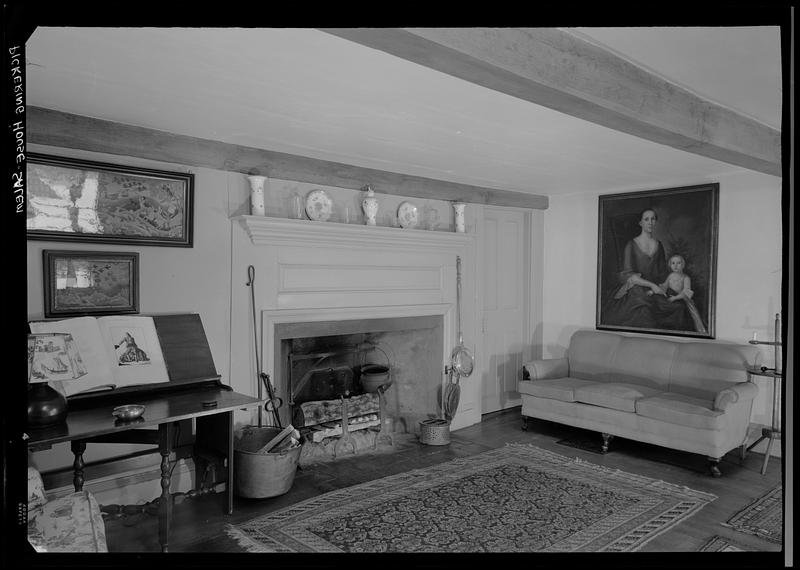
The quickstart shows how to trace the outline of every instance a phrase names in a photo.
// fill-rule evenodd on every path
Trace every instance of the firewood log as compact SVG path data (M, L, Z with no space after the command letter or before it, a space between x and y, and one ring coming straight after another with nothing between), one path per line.
M341 400L323 400L306 402L294 407L292 423L295 427L304 427L342 419L342 405ZM380 412L380 405L377 393L367 393L348 398L348 418Z

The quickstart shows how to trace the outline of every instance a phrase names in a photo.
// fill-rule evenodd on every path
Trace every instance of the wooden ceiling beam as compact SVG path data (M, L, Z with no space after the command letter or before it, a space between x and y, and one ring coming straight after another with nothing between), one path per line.
M557 28L323 28L326 32L491 89L597 124L678 149L771 175L781 176L781 135L780 131L701 97L638 66L612 52Z
M257 173L268 177L358 190L369 183L377 193L419 198L546 210L550 199L546 196L475 186L362 167L301 156L176 134L37 107L27 107L27 125L29 142L39 144L142 158L184 165L251 174Z

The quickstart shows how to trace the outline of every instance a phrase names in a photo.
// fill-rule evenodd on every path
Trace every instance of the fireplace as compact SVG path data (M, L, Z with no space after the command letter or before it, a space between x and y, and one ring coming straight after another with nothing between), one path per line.
M359 375L364 364L391 365L392 384L385 393L387 409L399 434L419 434L419 422L439 414L438 394L444 379L444 366L457 339L455 328L456 258L460 255L468 272L475 264L474 237L468 234L249 216L238 216L234 225L232 282L235 287L248 272L248 265L255 265L257 287L255 292L261 369L270 376L285 405L281 409L281 422L290 423L298 405L318 399L360 396L364 392ZM233 295L231 334L232 344L231 373L232 385L245 392L254 392L253 316L248 290L246 295ZM453 422L453 429L480 422L478 383L462 386L461 406ZM466 337L474 338L475 315L466 313L463 322ZM464 299L474 296L474 283L464 280Z
M365 366L372 364L389 367L388 386L385 392L387 414L393 418L395 432L412 433L418 422L438 414L438 391L441 384L444 364L442 360L444 319L442 315L425 316L281 323L274 326L274 353L279 355L274 364L276 388L288 405L287 415L295 422L300 404L313 401L328 401L371 393L362 381L361 373Z

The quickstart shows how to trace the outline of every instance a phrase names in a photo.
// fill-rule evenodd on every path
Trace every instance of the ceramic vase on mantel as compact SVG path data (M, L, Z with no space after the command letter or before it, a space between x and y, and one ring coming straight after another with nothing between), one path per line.
M465 233L465 208L466 204L462 202L456 202L452 204L454 210L455 216L455 231L458 233Z
M378 201L372 188L369 184L364 187L367 191L366 197L362 200L362 208L365 215L366 225L371 226L376 226L376 217L379 206Z
M249 175L248 178L251 188L250 200L251 210L251 214L255 216L265 216L264 185L267 177L256 175Z

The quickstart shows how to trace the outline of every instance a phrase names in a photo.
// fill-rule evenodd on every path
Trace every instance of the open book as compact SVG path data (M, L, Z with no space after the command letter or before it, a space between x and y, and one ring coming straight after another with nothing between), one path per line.
M87 373L76 380L63 382L52 382L54 389L60 389L67 396L83 392L106 388L116 388L134 385L168 382L169 378L154 323L152 317L115 315L102 317L80 317L55 321L36 321L28 323L32 333L71 333Z

